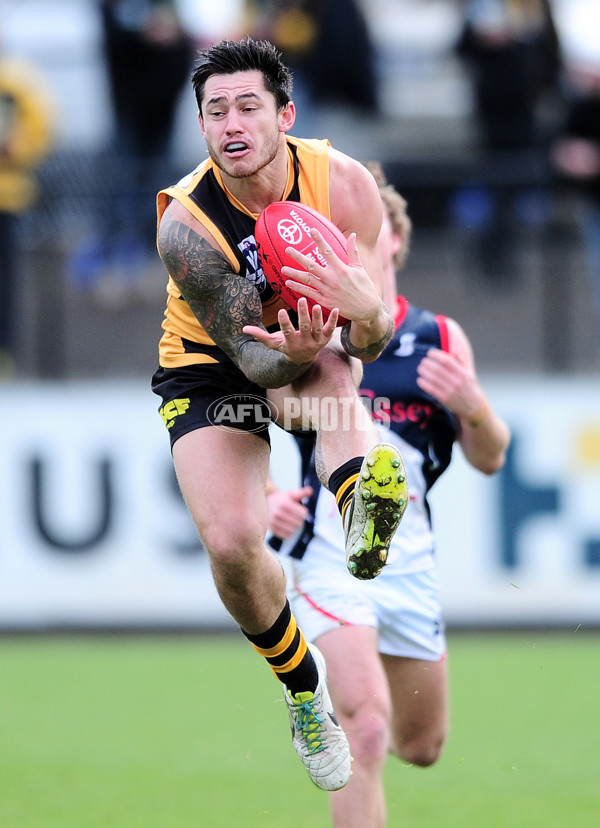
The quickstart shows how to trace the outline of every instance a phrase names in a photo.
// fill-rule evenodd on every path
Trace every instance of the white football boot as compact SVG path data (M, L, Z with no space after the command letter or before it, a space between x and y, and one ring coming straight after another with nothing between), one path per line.
M349 780L351 773L351 759L349 743L335 716L326 683L326 669L324 657L315 645L309 646L318 667L319 682L315 692L302 692L292 696L284 685L284 697L288 708L294 748L300 757L312 780L320 788L327 791L333 791L343 788Z

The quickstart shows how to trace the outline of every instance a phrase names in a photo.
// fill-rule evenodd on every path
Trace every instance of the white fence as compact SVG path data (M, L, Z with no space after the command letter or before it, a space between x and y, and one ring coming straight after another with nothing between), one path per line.
M156 412L157 402L144 380L27 384L10 383L0 386L0 504L0 628L232 626L213 588L207 560L175 485L165 428ZM489 479L467 467L458 448L450 471L435 487L432 498L446 620L451 625L600 625L600 388L588 378L489 377L483 381L495 406L509 421L515 435L506 469ZM293 485L297 466L293 446L279 430L273 433L274 457L286 460L273 466L281 485Z

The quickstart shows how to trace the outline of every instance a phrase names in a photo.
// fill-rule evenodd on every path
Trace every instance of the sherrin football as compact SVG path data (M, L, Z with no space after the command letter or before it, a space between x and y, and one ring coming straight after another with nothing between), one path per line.
M328 218L309 206L293 201L272 202L260 214L255 227L255 237L261 265L266 278L271 286L291 308L296 309L298 300L302 296L285 285L286 277L281 272L281 268L286 265L300 270L301 266L286 253L286 248L292 248L326 267L326 262L310 233L313 228L319 231L327 244L341 260L347 263L347 244L345 236ZM344 325L349 321L340 316L337 325ZM330 309L323 308L323 318L328 319ZM306 296L310 310L316 303Z

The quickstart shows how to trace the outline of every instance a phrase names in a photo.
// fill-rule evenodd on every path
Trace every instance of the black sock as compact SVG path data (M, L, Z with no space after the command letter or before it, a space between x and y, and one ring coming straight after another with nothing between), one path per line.
M355 484L359 476L364 457L355 457L346 462L332 473L329 479L328 489L335 495L337 506L344 521L346 511L353 499Z
M270 629L258 635L251 635L242 630L257 652L265 657L275 675L293 695L306 691L315 692L318 682L318 673L316 663L306 643L304 636L291 612L288 600L280 615Z

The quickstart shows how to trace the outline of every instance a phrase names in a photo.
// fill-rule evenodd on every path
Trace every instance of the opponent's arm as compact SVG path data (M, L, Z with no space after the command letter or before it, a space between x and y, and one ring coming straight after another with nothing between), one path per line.
M310 341L310 337L304 336L300 343L292 324L287 320L292 330L273 346L265 345L243 330L246 324L265 330L262 324L262 306L258 292L251 283L235 274L227 258L189 225L170 215L168 207L161 221L158 236L159 252L167 270L194 314L212 339L235 363L248 378L264 388L277 388L288 384L306 372L323 346Z
M449 353L432 347L419 364L417 383L423 390L435 397L458 417L460 425L458 440L467 460L473 467L486 474L494 474L504 465L506 450L510 441L510 431L508 425L495 413L486 397L477 377L471 345L463 329L453 319L447 319L449 337Z

